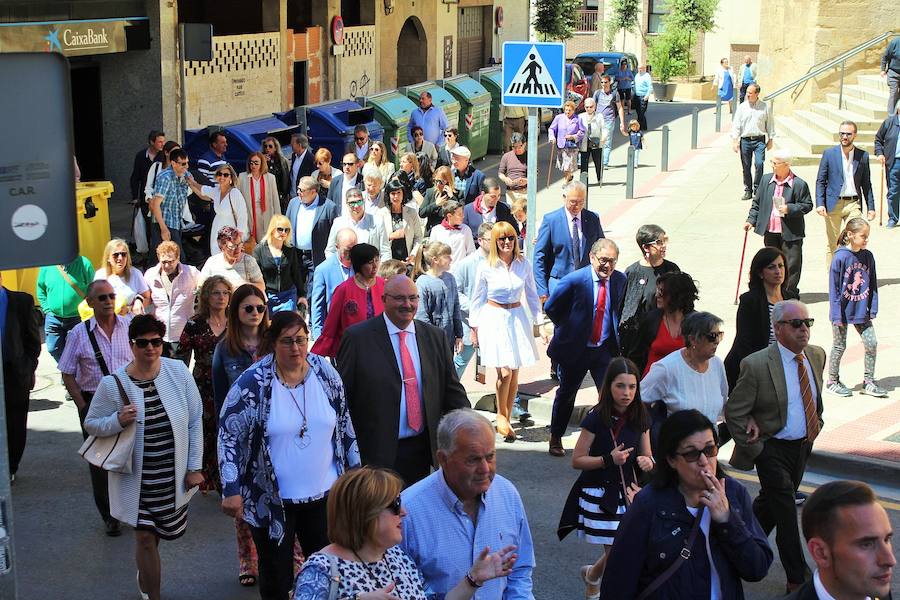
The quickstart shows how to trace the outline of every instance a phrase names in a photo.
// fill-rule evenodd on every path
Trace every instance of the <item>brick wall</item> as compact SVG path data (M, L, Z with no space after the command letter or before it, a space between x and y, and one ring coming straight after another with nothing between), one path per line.
M293 63L297 61L308 61L307 75L308 79L308 103L313 104L323 101L323 68L321 52L321 45L322 27L308 27L304 33L295 33L291 30L288 31L288 54L285 63L285 86L287 90L286 97L288 101L288 105L292 104L294 91L293 70Z

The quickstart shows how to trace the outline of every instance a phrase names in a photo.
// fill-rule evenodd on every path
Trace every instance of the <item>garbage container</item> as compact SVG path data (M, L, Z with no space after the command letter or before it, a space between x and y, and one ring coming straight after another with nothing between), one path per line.
M363 103L374 108L375 119L384 127L384 135L388 152L388 156L399 170L399 157L409 151L411 147L408 140L408 126L410 115L418 106L398 90L392 90L364 98Z
M460 143L468 147L473 161L482 158L487 154L488 148L491 105L491 95L482 85L467 75L462 75L438 81L442 86L453 94L461 104L459 119Z
M228 144L225 157L238 173L246 171L246 163L250 154L261 150L261 141L267 137L275 137L281 145L282 152L287 156L291 155L290 138L292 133L299 130L298 126L288 124L272 115L267 115L244 120L213 125L200 129L186 130L184 149L188 152L192 169L196 167L196 163L209 149L209 136L216 131L221 131L225 134Z
M429 81L411 86L397 89L408 97L418 106L420 93L428 90L432 95L432 101L434 106L440 107L443 111L447 119L448 127L455 127L459 129L461 137L463 134L463 129L459 127L459 115L461 108L459 101L447 90L442 87L436 81ZM441 139L439 144L443 145L443 139ZM460 136L460 143L464 143Z
M313 148L326 148L332 153L332 165L340 169L341 159L347 148L354 140L354 126L361 124L366 126L371 140L384 141L384 127L374 119L374 107L370 106L364 108L356 102L347 99L320 103L297 108L297 110L305 109L308 134ZM297 118L296 111L290 111L285 115L286 119Z
M478 71L477 76L479 83L491 94L491 105L489 121L489 131L488 152L499 154L503 152L503 125L501 117L502 103L502 68L492 67L490 68L484 68Z

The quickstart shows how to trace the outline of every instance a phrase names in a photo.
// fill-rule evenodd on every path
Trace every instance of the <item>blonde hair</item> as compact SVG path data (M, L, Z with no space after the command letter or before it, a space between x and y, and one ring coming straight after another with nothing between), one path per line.
M369 153L367 162L374 164L379 167L389 162L387 155L387 149L384 143L380 141L372 141ZM373 147L378 147L382 156L380 161L375 160L374 156L371 152L371 148L375 148Z
M574 112L576 109L576 105L573 101L569 100L563 104L563 109L568 108L566 107L571 107Z
M404 160L410 163L413 167L413 171L418 178L420 169L420 165L415 153L411 152L408 152L402 155L398 161L399 166L400 161Z
M330 166L332 159L332 155L330 151L325 148L320 148L314 153L314 158L315 162L327 162Z
M233 291L233 287L230 281L221 275L212 275L203 282L198 295L197 314L207 320L210 315L209 299L216 286L221 285L226 287L230 295Z
M453 254L450 246L440 241L426 240L421 244L416 263L415 278L425 273L431 265L433 260L441 256Z
M231 174L231 179L230 188L238 188L238 175L233 167L230 163L226 163L219 166L215 169L214 174L223 171L227 171ZM265 166L265 159L263 159L263 163Z
M164 241L159 244L156 249L157 258L167 254L173 254L178 260L180 257L180 247L174 241L168 240L170 241Z
M634 125L638 125L638 129L640 130L640 125L638 121L634 119L632 119L631 121L630 119L628 126L630 130Z
M849 220L839 235L837 242L837 246L847 246L849 242L849 235L855 233L859 232L865 229L869 229L869 225L862 217L854 217Z
M519 211L524 212L527 216L527 198L518 198L511 201L510 206L510 210L512 214L514 214Z
M386 282L392 277L396 275L407 274L407 265L403 261L391 258L380 263L378 269L377 276L381 278Z
M114 274L109 260L115 249L121 246L125 248L126 256L126 260L124 270L120 277L124 282L129 282L130 273L132 265L130 250L126 241L119 238L113 238L105 246L102 256L102 264L108 278Z
M265 234L260 242L269 242L276 227L286 227L290 232L292 229L291 221L285 216L280 214L276 214L271 217ZM283 244L288 247L292 246L290 234Z
M440 166L433 173L433 182L439 179L442 181L448 186L452 195L456 194L454 179L452 172L448 166Z
M394 472L385 469L366 466L346 472L332 486L329 492L327 506L327 531L330 541L352 551L357 551L374 536L379 516L402 492L403 482Z
M498 266L501 261L498 246L498 241L499 237L512 236L515 238L513 246L513 261L519 260L522 257L518 242L518 237L515 230L512 225L505 221L497 221L491 231L491 244L487 263L493 266Z

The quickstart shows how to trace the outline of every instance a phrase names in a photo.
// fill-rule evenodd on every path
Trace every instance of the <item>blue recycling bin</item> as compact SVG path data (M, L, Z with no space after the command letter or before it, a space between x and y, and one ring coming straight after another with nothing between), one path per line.
M384 127L375 120L373 107L363 107L355 101L343 99L299 107L283 113L276 113L279 119L287 126L294 126L300 131L300 121L305 118L311 148L325 148L332 153L332 165L339 168L342 156L346 153L347 146L354 142L354 127L361 124L367 127L371 140L384 141Z
M186 130L184 148L188 153L193 168L197 161L209 148L209 136L216 131L223 131L228 142L226 158L238 173L245 171L248 157L253 152L260 151L262 140L270 136L276 138L281 145L283 154L290 155L290 135L298 130L298 126L289 124L273 116L269 115L250 119L210 126L200 129Z

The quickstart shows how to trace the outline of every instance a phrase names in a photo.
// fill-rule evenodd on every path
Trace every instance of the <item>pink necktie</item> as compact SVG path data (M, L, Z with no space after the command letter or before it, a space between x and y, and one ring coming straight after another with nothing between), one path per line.
M418 382L412 357L406 345L406 337L408 332L404 331L398 332L403 384L405 389L405 394L407 414L407 422L410 428L418 432L422 429L422 412L419 400Z

